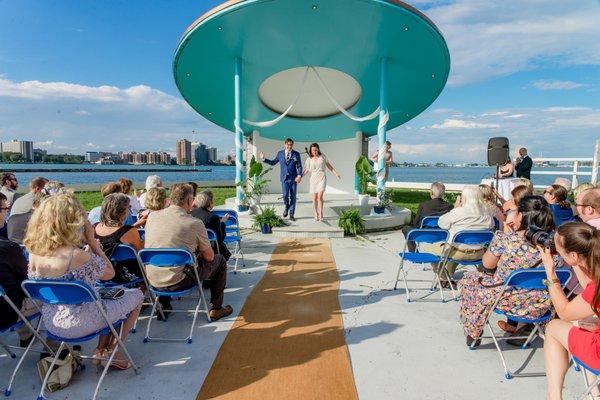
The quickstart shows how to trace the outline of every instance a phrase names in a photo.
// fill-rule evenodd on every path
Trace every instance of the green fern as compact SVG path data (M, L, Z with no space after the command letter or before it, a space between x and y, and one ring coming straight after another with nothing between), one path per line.
M361 214L359 209L354 208L350 208L343 211L340 215L338 226L344 230L345 235L350 235L354 236L360 233L364 233L364 220Z

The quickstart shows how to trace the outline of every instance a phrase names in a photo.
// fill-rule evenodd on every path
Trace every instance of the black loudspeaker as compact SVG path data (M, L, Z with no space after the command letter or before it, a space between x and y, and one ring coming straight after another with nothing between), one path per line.
M501 166L505 164L510 161L509 146L509 142L508 138L504 137L496 137L494 138L490 138L488 143L487 156L488 165L493 166Z

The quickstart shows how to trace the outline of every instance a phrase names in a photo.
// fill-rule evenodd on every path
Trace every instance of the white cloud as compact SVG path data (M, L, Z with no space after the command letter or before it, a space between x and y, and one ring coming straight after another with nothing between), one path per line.
M499 124L479 123L474 121L470 121L457 119L446 119L440 124L435 124L431 125L431 128L436 129L468 129L499 128L500 126Z
M36 146L55 152L73 152L81 154L90 149L106 150L143 151L174 150L176 140L186 137L190 139L192 130L197 132L198 139L211 146L229 149L233 146L233 135L202 118L181 99L145 85L140 85L124 88L104 85L95 87L63 82L42 82L38 81L16 82L0 75L0 141L16 138L37 142Z
M526 114L513 114L509 115L504 115L503 118L508 119L515 119L522 118L526 116Z
M482 116L500 116L509 114L509 112L507 111L498 111L494 112L491 112L483 113Z
M600 65L600 23L600 4L594 0L580 0L576 2L560 1L526 0L511 2L480 0L459 0L451 2L417 2L416 6L422 9L436 24L442 32L448 44L452 61L452 68L449 80L449 85L463 85L513 73L535 69L549 60L554 64L567 66L576 65Z
M531 86L537 89L542 90L571 90L587 86L584 84L578 83L571 81L549 80L537 80L532 82L531 81Z

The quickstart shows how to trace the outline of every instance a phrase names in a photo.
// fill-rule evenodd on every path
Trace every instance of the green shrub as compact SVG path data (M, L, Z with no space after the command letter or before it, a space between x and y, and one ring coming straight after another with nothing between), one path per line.
M345 235L350 235L354 236L360 233L364 233L364 220L361 214L359 209L355 208L350 208L343 211L340 215L339 222L338 226L344 230Z
M271 227L279 227L284 226L284 222L276 213L274 207L265 207L260 213L253 216L253 228L257 230L261 230L261 225L265 224Z

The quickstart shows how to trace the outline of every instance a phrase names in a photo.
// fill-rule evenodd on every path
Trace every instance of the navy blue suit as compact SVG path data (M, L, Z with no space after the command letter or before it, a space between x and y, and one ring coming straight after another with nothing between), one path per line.
M290 216L293 216L295 212L297 187L295 180L297 177L302 175L302 165L299 152L292 150L288 161L286 161L285 150L281 150L276 155L275 159L271 160L265 158L264 162L272 166L273 166L280 162L280 179L285 207L289 212Z

